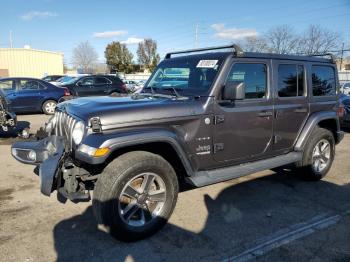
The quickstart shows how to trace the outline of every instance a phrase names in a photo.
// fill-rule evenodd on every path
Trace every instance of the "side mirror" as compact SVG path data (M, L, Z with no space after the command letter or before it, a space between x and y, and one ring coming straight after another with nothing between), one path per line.
M78 86L82 86L82 82L77 82L76 86L77 85Z
M245 98L245 84L242 82L227 82L224 88L223 93L223 99L226 100L241 100Z

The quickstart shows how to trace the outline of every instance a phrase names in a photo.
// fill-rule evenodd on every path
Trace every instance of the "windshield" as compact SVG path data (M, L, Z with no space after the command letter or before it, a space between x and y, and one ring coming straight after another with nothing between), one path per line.
M179 59L165 60L159 64L159 65L144 89L152 89L158 92L160 89L166 90L175 89L183 94L189 94L202 95L208 92L217 74L222 63L223 58L216 58L208 60L204 60L197 57L185 57L187 58Z

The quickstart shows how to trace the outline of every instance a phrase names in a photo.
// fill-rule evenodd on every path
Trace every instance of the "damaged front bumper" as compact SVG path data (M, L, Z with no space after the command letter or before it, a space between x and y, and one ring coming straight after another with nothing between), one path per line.
M53 190L53 186L54 182L56 176L59 171L59 167L65 151L64 148L64 141L63 137L57 136L51 136L38 141L26 142L17 142L12 145L12 149L11 151L14 158L23 163L28 164L37 165L39 168L40 186L42 194L49 196Z

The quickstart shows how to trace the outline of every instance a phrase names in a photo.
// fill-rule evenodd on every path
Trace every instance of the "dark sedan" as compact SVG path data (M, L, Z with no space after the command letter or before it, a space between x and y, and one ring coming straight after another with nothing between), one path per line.
M70 95L69 90L65 88L57 87L47 82L40 79L30 78L0 78L0 87L5 93L7 98L11 103L11 107L15 113L39 112L43 112L46 114L53 114L56 106L58 102L62 97Z
M91 75L87 76L83 76L73 79L70 81L61 84L61 86L69 89L70 93L74 96L84 97L85 96L95 96L112 95L116 95L123 94L127 93L127 88L125 84L116 76L112 75Z
M341 127L346 128L350 128L350 96L342 95L340 99L339 113L338 114L340 119L340 123Z

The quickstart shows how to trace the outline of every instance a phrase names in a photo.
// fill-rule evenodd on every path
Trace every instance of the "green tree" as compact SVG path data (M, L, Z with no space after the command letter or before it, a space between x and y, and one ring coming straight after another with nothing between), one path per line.
M133 57L132 53L129 51L125 44L120 44L122 43L113 41L112 43L108 44L106 48L105 53L106 62L110 70L115 70L118 72L131 73L133 70L133 65L132 61Z
M145 67L147 69L152 72L160 61L160 57L158 53L157 52L157 44L155 40L151 39L145 39L144 41L139 43L138 46L137 52L138 58L139 63Z

